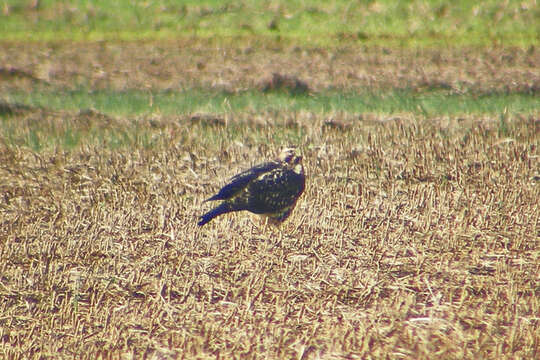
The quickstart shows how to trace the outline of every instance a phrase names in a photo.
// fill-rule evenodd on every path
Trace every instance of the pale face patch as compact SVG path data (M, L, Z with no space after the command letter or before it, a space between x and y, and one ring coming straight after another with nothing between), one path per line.
M286 148L282 150L278 158L279 158L280 161L288 163L291 163L291 159L292 161L295 157L295 149L293 148Z
M295 165L293 169L294 172L300 175L303 174L304 170L303 172L303 167L301 163L299 163Z

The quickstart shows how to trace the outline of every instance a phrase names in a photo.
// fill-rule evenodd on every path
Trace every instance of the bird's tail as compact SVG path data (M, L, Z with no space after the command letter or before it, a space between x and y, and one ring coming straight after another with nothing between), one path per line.
M225 202L223 202L218 206L208 212L200 217L200 221L198 223L199 226L202 226L209 222L216 217L222 214L234 211L229 203Z

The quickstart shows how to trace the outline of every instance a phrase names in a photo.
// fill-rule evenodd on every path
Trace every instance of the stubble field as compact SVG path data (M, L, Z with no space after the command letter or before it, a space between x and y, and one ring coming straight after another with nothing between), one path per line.
M31 51L4 44L1 91L11 96L1 104L2 130L0 144L0 358L295 358L299 359L404 358L412 359L511 358L537 358L540 345L539 157L539 110L512 111L512 104L499 112L437 113L436 108L386 112L274 107L259 112L248 106L232 111L224 100L220 112L194 107L183 113L153 109L155 91L175 92L185 89L211 89L232 98L248 90L265 97L261 84L275 71L294 75L309 85L309 93L289 96L296 102L332 89L355 91L406 89L414 94L441 92L447 97L466 94L478 99L495 94L523 94L538 97L538 50L505 49L396 51L382 48L346 48L330 53L321 49L246 47L234 49L183 43L42 45ZM237 172L276 155L281 146L296 145L302 153L307 174L307 187L290 219L280 228L266 227L247 213L222 216L203 228L196 227L197 217L210 208L202 202ZM24 93L59 93L82 86L89 88L89 96L102 89L148 89L147 112L135 114L69 106L48 107L38 100L25 102Z

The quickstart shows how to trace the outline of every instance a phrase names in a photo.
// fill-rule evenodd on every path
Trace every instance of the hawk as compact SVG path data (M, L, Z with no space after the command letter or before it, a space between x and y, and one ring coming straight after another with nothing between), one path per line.
M278 224L286 220L294 208L305 187L305 178L301 155L297 156L294 149L286 148L280 154L277 159L257 165L231 178L228 184L223 187L218 193L204 201L224 200L219 205L200 217L199 226L203 226L219 215L232 212L245 210L256 214L268 217L271 222Z

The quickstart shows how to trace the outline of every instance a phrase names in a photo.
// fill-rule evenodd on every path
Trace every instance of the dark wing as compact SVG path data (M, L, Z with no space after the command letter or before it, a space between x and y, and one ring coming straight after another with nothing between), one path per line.
M244 189L247 185L258 177L262 174L270 171L276 168L280 165L278 162L268 162L261 164L257 165L249 169L234 176L230 179L228 184L226 185L215 195L204 201L224 200L230 199Z
M299 174L288 168L280 167L266 173L265 175L249 184L246 194L247 205L247 209L252 212L259 214L280 214L294 206L297 200L304 190L305 184L305 178L303 174Z

